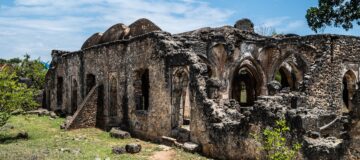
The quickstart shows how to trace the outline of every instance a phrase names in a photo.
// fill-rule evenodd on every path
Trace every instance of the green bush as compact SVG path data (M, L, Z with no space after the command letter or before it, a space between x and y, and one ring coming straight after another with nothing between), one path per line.
M276 126L272 128L268 128L263 131L263 140L264 144L262 149L267 153L267 158L271 160L291 160L296 158L297 153L300 149L301 148L301 144L300 143L296 143L291 147L289 147L285 144L287 144L287 140L285 136L290 130L290 128L286 125L286 121L284 120L279 120L277 121L276 122Z
M14 66L15 67L16 75L19 77L29 78L32 82L32 85L28 87L31 87L37 89L43 89L45 82L45 76L47 72L47 70L44 65L40 62L40 59L30 60L30 56L26 54L22 60Z
M30 88L24 84L18 82L18 78L15 72L9 70L11 69L8 68L4 68L6 69L0 70L0 127L4 125L10 117L10 113L18 109L29 110L39 105L34 101L34 95L36 94L37 90L32 88Z

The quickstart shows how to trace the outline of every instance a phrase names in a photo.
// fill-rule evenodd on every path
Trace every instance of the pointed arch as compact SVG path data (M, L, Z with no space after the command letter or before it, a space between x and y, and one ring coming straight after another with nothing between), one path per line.
M185 68L181 68L174 71L172 77L172 94L171 92L172 100L172 128L185 127L183 126L188 125L190 124L191 116L190 93L189 82L189 76L188 72Z
M308 69L308 67L307 63L301 55L295 54L291 54L283 60L280 64L275 67L274 68L271 79L274 80L278 80L282 85L282 88L289 87L291 91L292 90L298 90L304 87L302 86L303 82L304 76ZM278 77L281 77L279 81Z
M111 76L110 78L109 85L109 116L117 116L118 103L117 102L117 80L115 76Z
M72 88L71 95L71 114L74 114L76 112L78 105L78 84L76 80L77 79L73 79L72 81L72 85L71 90Z
M352 110L352 103L351 101L356 89L356 84L357 80L354 71L350 70L348 70L344 75L342 81L342 95L343 103L346 108L350 110Z
M240 64L234 71L232 75L231 85L230 92L231 98L235 99L236 100L243 106L250 106L254 104L254 102L261 93L262 91L262 87L264 83L264 75L261 70L261 67L260 67L255 63L249 59L244 59Z
M64 86L64 79L63 77L59 77L58 76L56 85L57 87L57 91L56 89L57 97L57 107L60 108L62 107L63 100Z

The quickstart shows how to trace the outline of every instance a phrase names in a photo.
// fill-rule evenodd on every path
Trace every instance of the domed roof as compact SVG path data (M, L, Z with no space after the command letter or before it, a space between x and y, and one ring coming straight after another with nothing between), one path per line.
M143 18L139 19L130 25L129 24L130 31L129 38L145 34L150 32L157 31L161 31L161 29L151 21L147 19Z
M81 49L89 48L89 47L99 44L100 40L102 36L102 33L96 33L94 34L87 39L82 46Z
M104 32L104 33L99 43L103 43L110 42L118 40L124 39L124 37L128 35L130 30L127 26L121 23L119 23L114 25Z
M250 20L246 18L242 19L241 19L236 22L234 26L235 28L246 31L253 32L254 32L254 25L251 20Z

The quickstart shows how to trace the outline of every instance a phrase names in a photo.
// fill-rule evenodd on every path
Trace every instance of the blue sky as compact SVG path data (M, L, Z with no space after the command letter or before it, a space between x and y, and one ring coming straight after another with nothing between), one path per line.
M0 0L0 58L7 58L20 57L26 53L30 54L34 59L39 57L43 60L47 61L51 59L50 53L52 49L56 49L74 51L79 50L83 42L95 32L103 32L112 25L118 23L130 24L137 19L142 18L147 18L153 21L164 30L173 33L177 33L192 30L203 27L216 27L226 25L233 25L236 20L243 18L250 18L254 23L256 28L263 27L268 27L273 28L279 33L295 33L301 35L316 34L308 28L305 18L306 9L317 4L317 0L206 0L137 0ZM356 26L353 30L347 31L340 28L334 28L328 27L321 33L328 33L354 35L360 36L360 27Z

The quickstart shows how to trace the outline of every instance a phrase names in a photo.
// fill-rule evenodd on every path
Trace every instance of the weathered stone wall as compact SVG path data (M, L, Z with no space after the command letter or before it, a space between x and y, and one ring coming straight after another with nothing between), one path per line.
M96 86L92 88L92 89L84 100L82 104L79 106L78 110L74 113L73 117L65 127L66 130L84 128L95 127L96 125L97 104L98 96L98 86Z
M221 159L249 159L264 158L262 153L257 148L262 145L254 139L250 134L260 134L264 128L273 126L276 119L287 118L293 134L288 136L294 141L303 141L302 137L314 132L322 138L335 137L336 141L349 135L349 114L358 113L359 102L352 98L356 93L359 74L359 64L360 38L348 36L328 35L299 36L293 35L266 37L255 34L251 29L244 31L240 25L236 28L228 26L217 28L205 28L174 35L161 31L158 27L147 20L143 19L128 27L122 24L119 30L109 29L106 35L112 37L108 41L86 44L81 51L71 52L53 51L52 67L47 75L46 104L53 110L61 109L67 113L71 113L73 84L74 80L78 83L78 104L85 104L84 99L87 95L90 74L95 77L95 84L103 86L103 92L97 96L97 112L94 116L94 105L77 113L74 117L89 117L102 124L104 129L117 126L129 130L133 135L152 140L161 140L161 136L188 137L179 133L186 125L189 135L188 140L199 144L203 154ZM58 77L63 77L63 89L62 104L58 106ZM242 102L240 81L246 83L246 102ZM277 82L276 77L280 71L285 82ZM190 116L189 125L185 124L183 115ZM175 113L184 111L186 107L190 107L190 113ZM140 29L143 24L147 26L148 32ZM348 102L344 101L344 94L348 94ZM97 34L97 39L102 39L101 34ZM89 104L95 103L90 97ZM313 141L306 138L307 144Z

